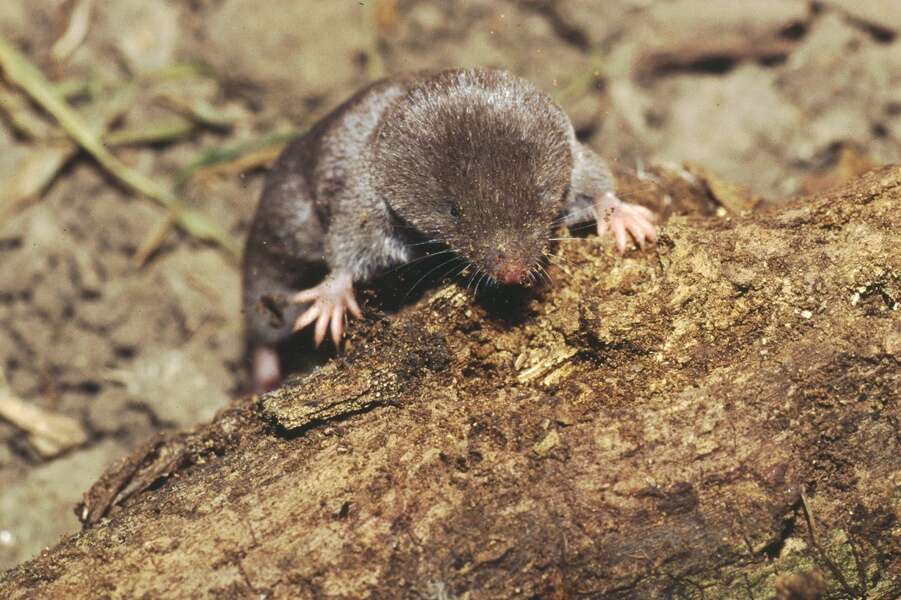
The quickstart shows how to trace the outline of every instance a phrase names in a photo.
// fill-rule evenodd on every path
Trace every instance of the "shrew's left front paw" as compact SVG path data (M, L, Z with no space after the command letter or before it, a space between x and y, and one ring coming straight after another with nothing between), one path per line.
M331 338L337 348L344 333L345 312L349 312L358 318L362 318L362 312L354 296L352 277L348 274L342 273L335 274L331 272L323 282L313 288L301 291L292 298L293 303L312 303L297 319L294 326L294 332L302 329L315 321L314 341L317 348L321 344L325 337L327 330L331 330Z
M627 233L633 238L639 247L643 248L647 242L654 243L658 239L654 223L654 213L641 205L623 202L612 192L608 192L595 199L594 206L598 235L603 235L609 230L613 233L618 252L622 254L625 250L627 242Z

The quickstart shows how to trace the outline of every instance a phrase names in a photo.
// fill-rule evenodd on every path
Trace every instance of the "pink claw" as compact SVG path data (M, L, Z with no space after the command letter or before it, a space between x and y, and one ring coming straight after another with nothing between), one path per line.
M622 254L626 248L628 236L632 237L640 248L644 248L646 242L654 243L657 239L656 229L653 224L654 213L645 207L635 204L624 202L611 192L607 192L595 200L595 212L598 235L603 235L610 229L613 234L618 252Z
M292 300L299 303L311 303L309 307L296 319L293 331L298 331L315 322L314 337L314 342L317 348L324 340L330 330L332 340L337 348L343 336L345 315L347 311L358 318L362 318L362 312L354 296L352 278L348 273L331 274L320 284L314 287L297 293Z

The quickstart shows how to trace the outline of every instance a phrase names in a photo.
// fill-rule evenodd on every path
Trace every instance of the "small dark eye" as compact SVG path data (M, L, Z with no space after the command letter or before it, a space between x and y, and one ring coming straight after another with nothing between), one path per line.
M449 211L450 215L455 218L457 218L460 216L460 212L457 206L455 205L451 205Z

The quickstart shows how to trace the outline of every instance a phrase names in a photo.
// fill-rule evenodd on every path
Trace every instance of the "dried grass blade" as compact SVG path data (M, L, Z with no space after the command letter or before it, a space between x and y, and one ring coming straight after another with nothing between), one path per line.
M48 458L85 443L88 438L87 433L78 421L70 417L43 409L22 400L0 389L0 417L30 434L30 440L41 455Z
M86 37L90 26L92 9L93 11L94 0L80 0L75 6L73 10L66 30L63 34L54 44L51 49L51 56L58 62L65 60L82 44Z
M141 173L130 168L110 153L84 120L70 107L38 69L23 55L0 36L0 65L9 79L20 87L57 120L71 137L97 160L99 164L128 187L154 200L173 212L179 225L192 236L217 243L236 257L240 254L240 246L236 238L199 213L186 211L183 202L169 191Z

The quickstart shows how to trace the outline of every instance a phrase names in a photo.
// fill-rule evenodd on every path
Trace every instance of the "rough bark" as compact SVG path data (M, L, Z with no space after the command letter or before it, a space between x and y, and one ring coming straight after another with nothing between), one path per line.
M564 241L551 273L556 285L521 297L486 289L475 303L460 287L448 286L395 315L355 325L352 350L272 395L239 399L206 428L152 441L141 453L109 472L87 496L83 516L98 523L0 578L2 598L148 597L435 598L714 598L897 597L901 590L899 547L899 434L901 258L901 167L874 171L844 187L784 207L738 216L672 217L657 248L619 259L596 237ZM115 497L127 497L107 518L99 519Z

